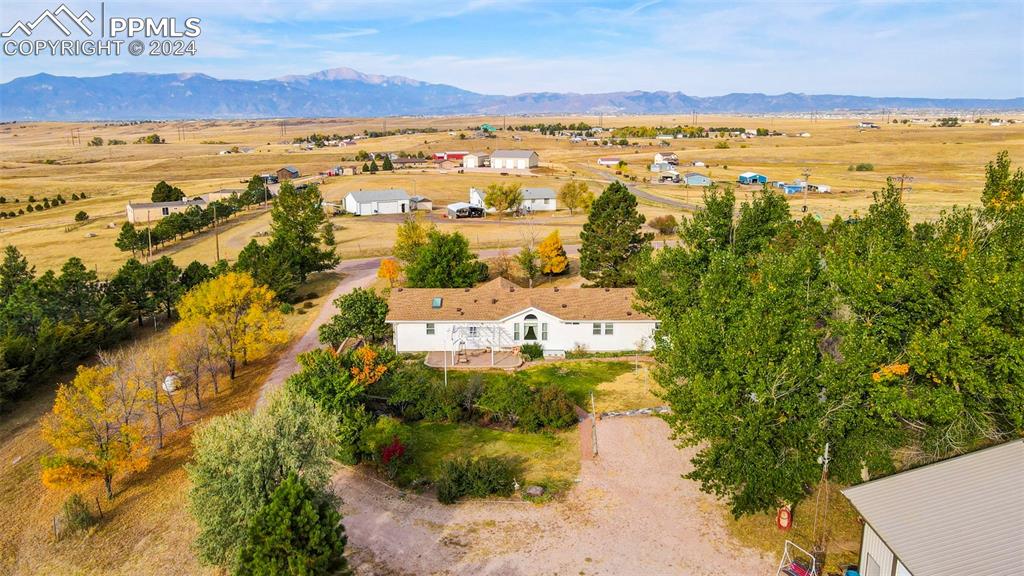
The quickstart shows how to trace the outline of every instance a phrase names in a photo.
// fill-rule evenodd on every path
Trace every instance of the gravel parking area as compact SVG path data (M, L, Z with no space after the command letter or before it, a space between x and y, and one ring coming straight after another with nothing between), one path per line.
M361 576L393 574L526 576L531 575L722 575L767 576L773 573L776 560L734 543L725 531L718 502L699 491L696 483L680 478L689 468L689 452L680 452L668 438L669 428L656 417L625 417L602 420L598 426L599 458L583 461L578 485L558 501L541 505L521 502L471 501L452 506L440 505L431 496L404 495L357 470L347 469L336 475L332 487L346 500L343 509L355 571Z

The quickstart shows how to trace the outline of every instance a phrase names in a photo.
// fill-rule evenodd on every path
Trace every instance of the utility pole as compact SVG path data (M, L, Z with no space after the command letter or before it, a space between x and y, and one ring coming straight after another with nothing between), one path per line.
M147 264L149 263L152 257L152 245L150 219L150 213L147 209L147 245L148 249L147 256Z
M590 392L592 409L591 412L592 427L591 425L592 440L593 456L596 457L599 451L598 449L597 428L596 409L593 390Z
M804 180L804 187L803 185L804 197L803 212L806 213L807 211L807 204L809 185L809 178L811 174L810 168L805 168L802 173Z
M826 554L828 537L827 518L829 502L828 485L828 470L831 459L830 452L830 444L826 442L823 455L818 457L818 463L822 465L822 471L817 493L814 519L812 531L812 536L814 540L813 551L816 563L822 566ZM819 523L822 529L820 535L818 531ZM819 506L823 497L824 501L823 506Z
M215 264L220 263L219 240L219 232L217 226L217 209L216 211L217 204L213 202L213 225L215 236L215 245L216 259Z

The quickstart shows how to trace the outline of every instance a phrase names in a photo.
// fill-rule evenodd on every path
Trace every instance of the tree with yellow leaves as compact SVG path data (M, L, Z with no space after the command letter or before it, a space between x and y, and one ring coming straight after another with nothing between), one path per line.
M235 378L238 362L244 364L286 341L287 335L283 328L283 317L274 300L274 293L264 286L258 284L246 273L230 272L199 285L186 294L179 303L179 310L182 320L175 328L176 332L192 329L197 325L203 326L213 355L225 363L231 379Z
M568 267L568 259L557 229L549 235L539 244L537 249L541 262L541 272L550 276L564 273Z
M394 287L399 278L401 269L396 259L388 258L381 261L377 276L378 278L385 279L389 282L389 287Z
M80 366L74 381L60 386L51 413L43 417L41 424L43 438L55 449L55 454L43 458L42 482L49 487L71 486L102 479L108 499L113 498L112 481L116 474L143 471L149 463L150 453L144 441L145 429L141 419L133 418L129 423L122 420L123 413L115 398L118 392L113 368Z

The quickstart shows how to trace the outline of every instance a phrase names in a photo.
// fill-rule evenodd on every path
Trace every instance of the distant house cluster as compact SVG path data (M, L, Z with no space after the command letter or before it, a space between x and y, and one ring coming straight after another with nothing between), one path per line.
M221 202L244 193L245 189L220 189L190 198L184 198L178 201L156 202L128 202L125 212L127 221L133 224L144 224L150 222L156 222L172 214L182 213L193 207L204 209L213 202Z

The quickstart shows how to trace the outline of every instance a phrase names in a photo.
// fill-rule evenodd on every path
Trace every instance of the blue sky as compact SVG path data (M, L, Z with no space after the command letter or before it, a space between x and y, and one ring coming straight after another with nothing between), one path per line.
M214 2L106 2L107 15L202 18L196 57L1 57L0 81L41 72L63 75L93 76L117 72L203 72L219 78L263 79L347 66L368 73L406 76L486 93L507 94L544 91L593 92L628 90L675 90L701 96L740 92L782 92L831 93L881 96L978 97L1004 98L1024 96L1024 0L1002 0L986 2L886 0L751 2L663 0L611 1L551 0L372 0L284 2L223 0ZM60 2L2 2L0 24L4 31L17 19L30 19ZM69 0L69 8L99 13L99 2Z

